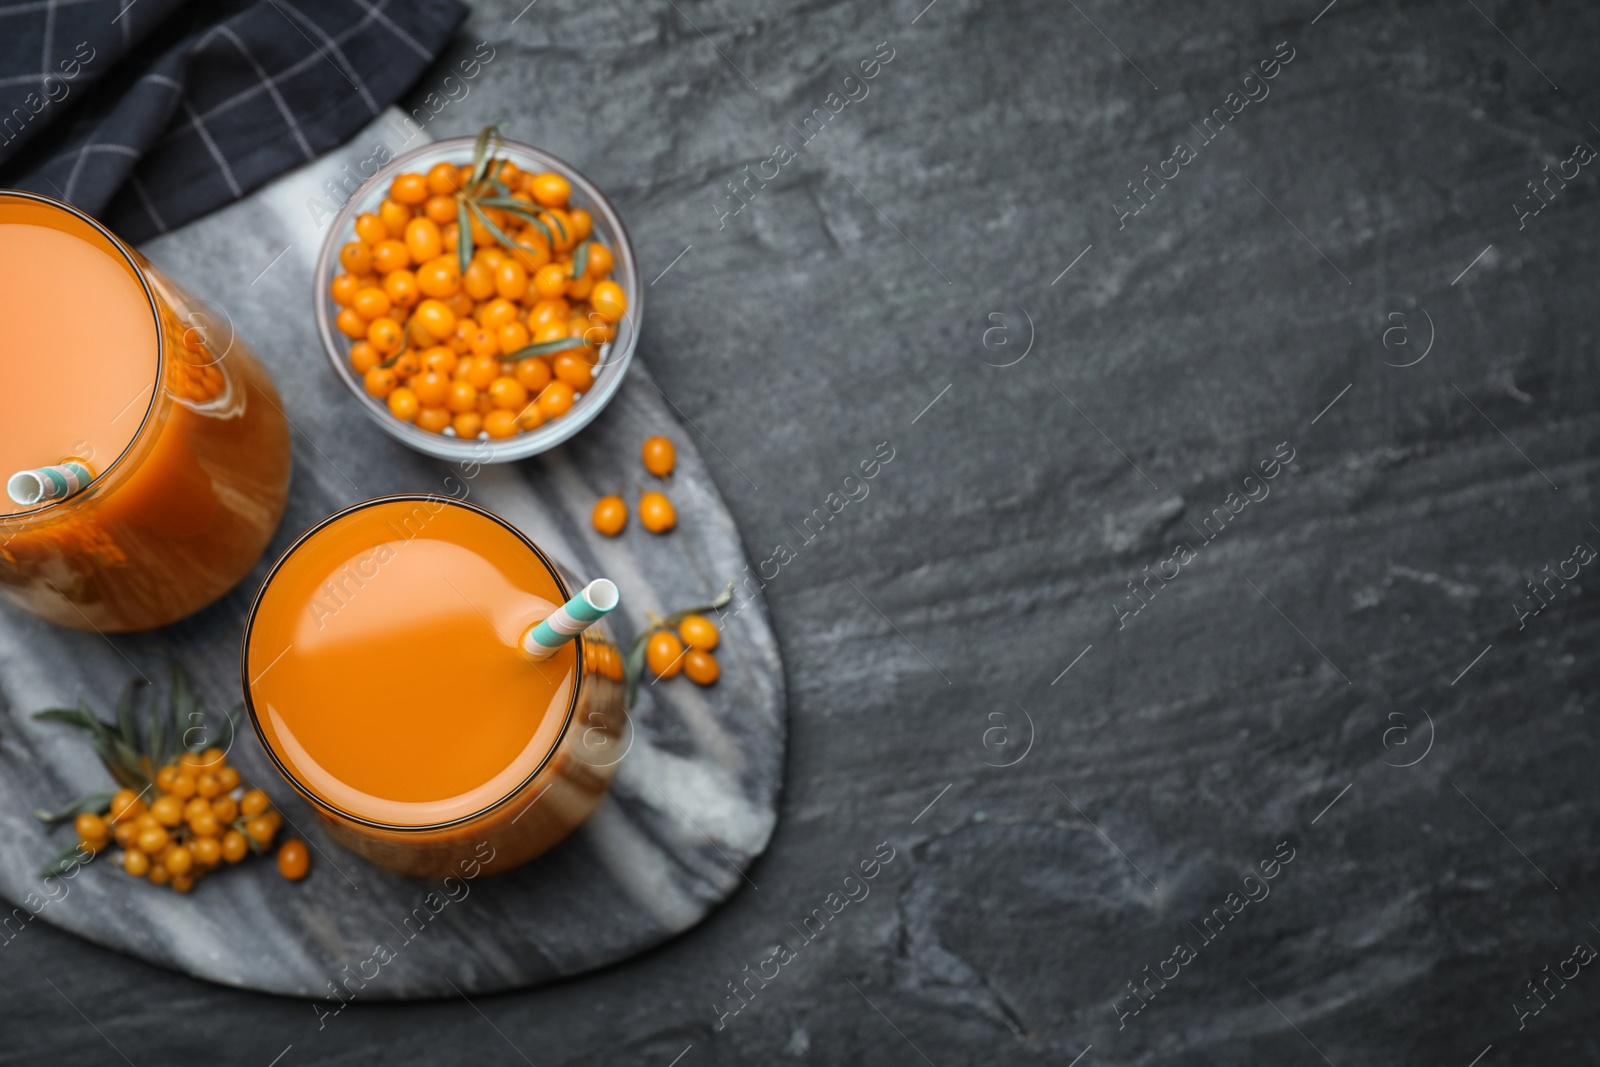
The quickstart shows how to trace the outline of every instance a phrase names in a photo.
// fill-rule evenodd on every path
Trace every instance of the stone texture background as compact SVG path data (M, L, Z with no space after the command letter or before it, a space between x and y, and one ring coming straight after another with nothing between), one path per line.
M452 134L490 120L583 166L629 219L649 278L691 246L651 288L642 355L699 440L755 561L796 549L766 590L789 674L791 747L781 823L753 883L700 927L638 960L556 987L472 1000L353 1008L321 1030L306 1003L230 992L119 958L37 924L3 948L8 1064L69 1055L79 1062L388 1063L990 1063L1113 1064L1596 1062L1599 977L1586 968L1518 1030L1527 980L1596 943L1595 598L1588 570L1519 630L1526 581L1586 540L1597 546L1593 264L1598 203L1592 165L1519 230L1513 203L1596 130L1600 10L1576 0L1299 3L1017 2L598 5L519 0L476 7L457 52L488 39L498 51L468 96L433 120ZM1293 63L1122 230L1112 207L1284 40ZM897 850L882 876L719 1030L727 983L753 968L883 840ZM884 40L894 60L721 229L724 182L761 161ZM1192 929L1285 841L1295 859L1211 944ZM1284 441L1296 458L1211 544L1193 531ZM809 545L795 529L883 441L896 457ZM1199 955L1121 1030L1112 1003L1186 940ZM1113 603L1185 539L1199 556L1120 629Z

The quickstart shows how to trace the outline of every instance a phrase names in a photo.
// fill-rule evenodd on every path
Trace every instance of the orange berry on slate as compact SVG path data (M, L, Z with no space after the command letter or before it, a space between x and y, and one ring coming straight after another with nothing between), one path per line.
M221 849L223 857L228 863L237 863L245 857L249 850L248 842L244 834L236 829L229 829L223 836L221 843Z
M198 866L209 869L218 865L222 858L222 852L219 840L214 836L204 836L191 841L188 847L193 854L194 861Z
M170 836L165 828L159 826L141 831L136 842L140 850L151 855L156 855L162 852L167 846L170 840Z
M404 339L401 326L390 318L384 317L373 320L367 327L366 339L373 348L385 356L392 355L400 350Z
M337 314L335 322L336 328L347 337L358 340L365 337L369 323L353 307L344 307Z
M223 828L221 823L212 812L206 811L191 818L188 822L188 826L193 833L201 837L214 837L221 833Z
M205 772L196 781L196 792L199 797L210 799L222 792L220 780L215 773Z
M282 877L288 880L297 881L306 877L309 869L309 854L305 843L297 839L290 839L281 846L277 854L277 866Z
M222 825L229 825L238 816L238 802L230 796L225 794L214 798L211 802L211 811Z
M414 319L435 340L446 340L453 334L457 324L457 317L454 311L439 299L430 298L419 303L414 312Z
M451 425L457 437L464 440L476 440L482 428L482 416L473 409L455 414Z
M516 411L498 408L489 412L483 416L483 428L491 439L505 439L516 435L519 431Z
M608 537L614 537L620 534L626 525L627 517L627 509L622 497L613 494L601 497L595 504L591 517L592 524L597 531Z
M240 783L240 774L236 768L224 766L216 773L224 791L230 791L238 787Z
M392 369L378 366L370 369L364 377L363 384L367 393L376 398L382 399L387 397L395 388L397 384L397 377Z
M720 631L714 622L702 615L689 615L680 620L678 627L679 636L687 646L705 651L712 651L717 647L720 640Z
M78 815L74 822L74 829L80 838L91 842L95 841L104 842L110 834L110 828L102 816L94 813L85 812Z
M340 263L347 271L354 275L366 275L371 271L373 263L371 247L358 239L347 243L341 248L340 257Z
M492 380L487 388L489 396L495 407L510 410L514 412L519 410L527 403L528 397L527 390L514 377L502 376Z
M175 876L188 873L193 865L193 855L184 845L171 845L162 856L162 862L168 871Z
M206 798L197 796L189 799L183 806L183 818L185 822L191 820L200 813L211 812L211 802Z
M666 630L660 630L651 635L646 646L646 662L652 674L661 679L669 679L677 675L682 669L682 662L685 650L683 644L675 634Z
M620 321L626 312L627 304L626 296L620 285L614 281L608 279L595 284L589 296L589 300L594 310L606 320L613 323Z
M640 522L649 531L656 534L663 534L673 529L676 523L676 514L673 505L665 495L653 491L642 494L638 507Z
M429 182L423 174L407 172L396 176L390 185L389 196L400 204L415 205L423 203L429 196Z
M686 675L695 683L702 686L708 686L716 682L720 674L720 669L716 658L709 652L699 649L690 649L685 655L683 668Z
M138 849L130 849L124 853L122 861L124 870L133 877L144 877L149 871L151 866L148 854Z
M671 474L675 468L676 454L674 443L665 436L656 435L648 438L642 444L641 457L646 470L660 478L665 478Z
M196 880L194 874L172 874L170 880L171 887L174 891L182 893L189 893L193 888Z
M434 165L427 173L426 180L428 191L435 196L448 197L460 190L462 186L459 177L460 171L457 166L445 161Z
M404 240L412 261L419 264L427 262L439 256L443 252L442 237L438 224L425 217L417 217L409 220L405 225Z
M412 264L410 254L405 242L395 239L389 239L380 242L373 247L372 254L373 267L380 273L386 274L390 271L407 268Z
M391 238L402 239L405 227L413 215L412 208L391 199L385 199L380 205L378 213L385 225Z
M124 788L116 792L113 797L110 808L110 816L113 821L120 822L131 821L146 810L145 806L138 793L131 789Z
M451 413L447 408L440 406L424 406L419 410L415 423L419 428L432 433L442 433L444 429L450 425L452 417Z
M113 832L113 839L121 847L125 849L135 847L139 831L132 822L123 822L115 825Z
M387 397L387 405L391 414L402 421L409 422L415 418L420 407L417 395L410 387L400 386L393 390Z
M524 357L516 362L514 375L519 383L523 385L530 395L537 396L552 380L552 371L549 363L542 357Z
M270 806L270 799L265 793L258 789L252 789L245 793L239 804L240 813L247 817L257 816Z
M270 844L276 830L275 825L264 813L247 819L245 826L245 832L249 839L259 846L265 847Z
M390 238L390 234L385 224L379 215L375 213L365 213L358 216L354 224L354 229L357 236L363 243L369 246L375 246L379 243Z
M556 419L569 412L575 400L573 388L569 385L558 380L552 382L542 390L538 397L537 404L547 419Z
M174 794L162 794L152 803L150 812L157 824L163 827L172 827L177 825L183 820L183 800Z

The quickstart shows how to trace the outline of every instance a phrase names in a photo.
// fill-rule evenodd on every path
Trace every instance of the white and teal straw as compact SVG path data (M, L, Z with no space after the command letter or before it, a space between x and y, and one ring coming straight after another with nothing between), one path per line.
M545 619L527 630L522 637L521 648L535 660L549 659L561 647L614 609L620 601L619 591L614 583L606 579L596 579Z
M18 505L29 506L48 501L63 499L79 492L92 480L92 474L85 465L77 461L69 460L60 464L17 472L7 480L7 494Z

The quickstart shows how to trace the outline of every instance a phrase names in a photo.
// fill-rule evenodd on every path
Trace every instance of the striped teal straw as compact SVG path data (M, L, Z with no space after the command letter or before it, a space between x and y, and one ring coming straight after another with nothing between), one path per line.
M549 659L561 647L614 609L620 601L620 594L615 584L607 579L596 579L545 619L527 630L521 640L521 648L535 660Z
M59 464L14 473L7 481L7 495L18 505L29 506L43 502L63 499L80 491L92 481L92 474L86 465L76 460L68 460Z

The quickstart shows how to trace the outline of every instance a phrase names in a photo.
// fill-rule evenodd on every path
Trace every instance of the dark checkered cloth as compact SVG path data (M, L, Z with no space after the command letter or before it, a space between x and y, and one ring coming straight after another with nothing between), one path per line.
M415 82L448 43L466 10L455 0L0 0L0 186L32 190L73 202L131 242L154 236L223 205L348 139Z

